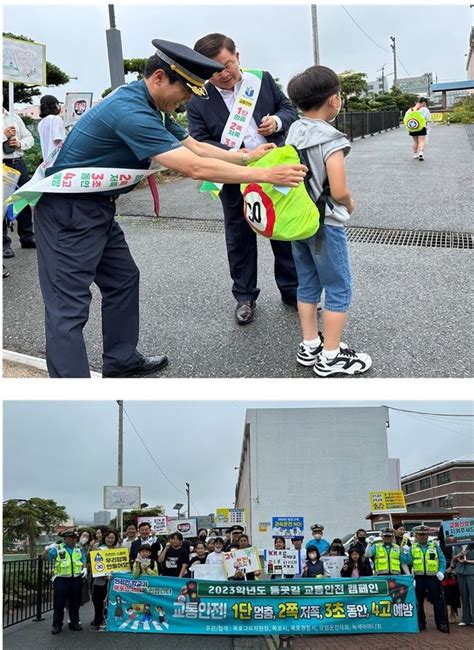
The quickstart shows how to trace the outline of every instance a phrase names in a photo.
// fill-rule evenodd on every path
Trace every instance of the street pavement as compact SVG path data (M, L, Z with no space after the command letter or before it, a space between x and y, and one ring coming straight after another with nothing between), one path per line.
M141 273L141 331L139 349L146 354L167 353L171 363L156 377L227 377L316 378L310 369L299 367L294 358L300 335L296 310L281 303L272 275L273 260L269 243L259 238L259 285L261 289L254 322L242 328L233 321L235 302L230 291L220 202L198 192L195 180L185 179L160 185L161 218L152 218L152 201L148 189L139 189L119 199L118 217ZM371 353L374 367L364 377L471 377L472 308L468 292L472 270L472 254L470 250L350 242L355 292L343 339L352 347ZM425 162L413 161L409 138L402 128L354 142L348 161L348 181L354 192L357 207L350 224L355 227L472 232L472 143L473 126L434 126L427 145ZM44 358L44 315L37 274L35 250L20 250L16 238L13 245L17 257L7 261L11 276L4 282L4 348ZM101 371L100 293L93 287L93 301L85 335L92 370Z

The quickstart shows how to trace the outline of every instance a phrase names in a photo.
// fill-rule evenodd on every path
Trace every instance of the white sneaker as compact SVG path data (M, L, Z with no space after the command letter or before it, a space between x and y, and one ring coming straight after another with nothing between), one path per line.
M413 159L418 159L418 152L417 152L413 154Z
M323 338L322 333L318 332L321 341L320 345L315 348L312 348L306 345L302 341L299 345L298 350L296 357L297 362L302 365L307 367L314 366L318 355L323 349Z
M467 624L463 622L461 622L457 624L459 625L457 626L466 626Z
M313 369L316 374L321 377L340 375L349 375L362 374L369 370L372 364L372 359L368 354L355 351L346 347L341 346L339 352L334 359L330 359L326 358L323 353L319 354Z
M418 155L418 160L420 161L424 161L424 156L423 152L419 152Z

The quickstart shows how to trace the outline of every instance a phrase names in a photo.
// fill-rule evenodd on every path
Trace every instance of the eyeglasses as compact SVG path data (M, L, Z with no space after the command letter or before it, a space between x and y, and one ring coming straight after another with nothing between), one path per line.
M224 71L229 71L238 67L239 67L239 64L236 60L235 62L228 62L224 65L224 69L220 71L213 74L213 77L217 77L221 75Z

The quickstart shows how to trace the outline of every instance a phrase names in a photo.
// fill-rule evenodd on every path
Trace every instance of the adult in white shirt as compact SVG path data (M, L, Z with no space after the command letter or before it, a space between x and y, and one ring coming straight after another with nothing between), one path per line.
M40 101L40 115L41 119L38 125L43 160L46 160L53 150L61 147L66 137L66 132L63 120L60 115L61 109L61 104L54 95L44 95Z
M223 552L224 540L220 537L216 537L214 540L214 551L207 556L205 564L208 565L213 565L221 568L221 576L214 578L221 580L226 580L226 577L224 567L224 561Z

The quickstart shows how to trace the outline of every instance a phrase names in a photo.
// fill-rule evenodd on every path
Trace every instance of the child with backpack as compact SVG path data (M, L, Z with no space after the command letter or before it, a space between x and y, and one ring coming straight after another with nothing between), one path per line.
M371 356L362 352L357 352L341 342L341 338L351 300L352 289L351 272L347 240L344 226L354 209L354 202L346 183L344 157L350 152L350 144L346 137L330 124L337 116L341 107L340 82L335 72L324 66L313 66L291 79L288 86L288 96L303 114L302 118L291 125L286 142L303 151L312 175L309 180L313 196L320 197L329 182L330 196L321 233L300 241L292 241L293 256L297 272L299 285L297 293L299 318L303 337L296 358L301 365L312 366L316 375L323 377L360 374L368 371L372 364ZM324 288L325 294L323 318L324 326L324 337L318 330L317 306Z
M424 150L427 134L428 136L428 124L431 119L431 114L427 107L427 99L421 96L414 106L408 109L404 117L404 122L409 134L412 138L413 158L423 162L424 159Z

